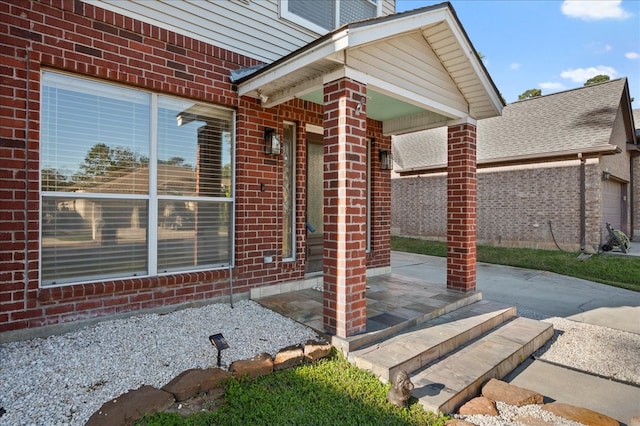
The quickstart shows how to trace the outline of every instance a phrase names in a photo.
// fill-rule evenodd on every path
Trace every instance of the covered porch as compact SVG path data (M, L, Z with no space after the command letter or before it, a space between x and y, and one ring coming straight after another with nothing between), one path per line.
M438 304L438 299L465 298L475 292L476 269L476 120L500 115L503 105L499 94L449 2L407 12L345 25L279 60L258 69L241 70L232 77L240 95L258 100L264 108L272 108L296 98L323 106L324 197L323 208L323 255L322 292L308 293L308 302L300 307L300 315L310 315L316 328L342 339L378 331L381 326L398 321L409 321L411 307L402 306L402 297L396 303L399 277L367 277L368 215L371 209L384 208L384 203L370 206L367 169L368 126L381 126L383 135L389 141L391 136L444 126L448 126L448 182L447 239L448 247L446 283L435 284L439 289L424 287L420 294L406 295L405 303ZM390 196L390 170L385 179L371 188L374 196L388 200ZM386 241L383 245L389 252L390 224L389 220L377 237ZM397 292L393 297L389 291L393 286ZM284 296L274 304L286 303Z

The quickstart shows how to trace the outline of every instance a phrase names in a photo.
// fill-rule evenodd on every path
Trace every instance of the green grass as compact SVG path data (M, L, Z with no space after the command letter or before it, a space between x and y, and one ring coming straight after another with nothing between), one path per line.
M578 259L579 253L570 253L558 251L484 246L477 246L477 261L487 263L506 265L530 269L547 271L592 281L640 292L640 257L604 254L595 254L587 259ZM409 238L397 237L391 237L391 250L446 257L446 243Z
M390 385L381 383L376 377L349 364L343 356L334 351L331 357L292 369L279 371L267 376L244 380L232 379L227 383L223 404L213 411L198 413L186 418L176 413L160 413L146 417L136 424L143 426L212 425L422 425L443 426L446 418L426 411L414 401L408 408L399 408L387 402L386 397Z

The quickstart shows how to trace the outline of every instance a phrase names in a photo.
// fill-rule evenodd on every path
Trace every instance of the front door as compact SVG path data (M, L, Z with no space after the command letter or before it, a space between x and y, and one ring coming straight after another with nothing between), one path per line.
M323 223L323 177L324 173L323 162L323 136L318 134L311 133L307 133L307 170L306 213L306 272L309 273L321 272L323 265L323 244L324 240Z

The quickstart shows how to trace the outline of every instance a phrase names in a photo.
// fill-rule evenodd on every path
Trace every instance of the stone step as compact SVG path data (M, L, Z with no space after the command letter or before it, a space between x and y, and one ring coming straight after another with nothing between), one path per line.
M465 402L479 394L483 384L492 378L502 379L553 336L553 328L552 324L521 317L516 318L493 330L470 344L425 368L409 375L415 387L412 394L425 408L434 412L453 413Z
M425 323L402 332L382 342L349 353L349 360L359 368L370 371L385 381L389 381L401 370L412 372L417 370L437 359L442 357L512 318L516 316L516 308L487 301L479 301L428 321Z
M413 327L418 327L426 322L448 314L461 308L475 303L482 300L482 293L478 291L469 294L463 297L458 293L448 295L444 294L438 295L439 299L447 301L444 305L430 310L421 315L412 317L406 320L382 329L355 335L344 338L337 336L332 336L331 341L332 345L346 354L377 343L389 338Z

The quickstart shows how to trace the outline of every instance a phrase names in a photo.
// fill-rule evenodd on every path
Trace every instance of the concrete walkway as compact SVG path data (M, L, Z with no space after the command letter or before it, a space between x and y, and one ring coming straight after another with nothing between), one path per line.
M477 289L483 293L483 299L517 307L518 314L542 319L552 317L559 317L633 333L640 334L640 293L547 272L478 263ZM528 360L504 379L512 384L540 392L549 399L580 406L602 413L618 420L624 425L634 416L640 416L640 387L622 383L537 360ZM398 252L392 252L392 269L394 273L418 278L427 276L434 281L446 282L446 259L442 258ZM640 357L640 346L637 350Z

